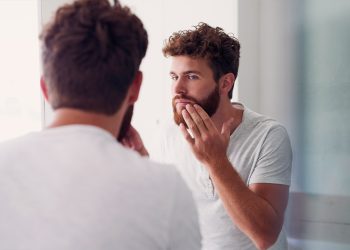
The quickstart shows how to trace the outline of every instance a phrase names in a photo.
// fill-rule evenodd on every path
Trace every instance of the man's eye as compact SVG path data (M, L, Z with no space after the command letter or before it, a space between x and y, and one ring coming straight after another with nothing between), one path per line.
M173 81L177 80L178 77L174 75L170 75L171 80L175 80Z
M187 79L194 80L198 79L198 76L196 75L190 74L187 76L189 78Z

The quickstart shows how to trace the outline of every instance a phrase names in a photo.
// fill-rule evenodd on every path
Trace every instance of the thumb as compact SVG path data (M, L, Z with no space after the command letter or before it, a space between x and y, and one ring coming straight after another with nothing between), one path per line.
M221 133L224 137L225 138L229 138L231 134L231 131L234 125L234 118L231 118L223 124L222 128Z

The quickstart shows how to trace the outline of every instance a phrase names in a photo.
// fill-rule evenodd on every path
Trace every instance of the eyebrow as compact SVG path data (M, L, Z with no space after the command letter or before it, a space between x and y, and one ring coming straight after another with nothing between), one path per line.
M189 70L189 71L182 72L182 75L192 74L190 73L195 74L202 75L201 72L193 70ZM172 74L176 75L176 73L172 71L171 70L169 74L172 75Z

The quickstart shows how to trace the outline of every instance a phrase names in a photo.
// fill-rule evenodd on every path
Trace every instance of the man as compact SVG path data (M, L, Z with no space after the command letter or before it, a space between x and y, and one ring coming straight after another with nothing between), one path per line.
M0 195L1 199L0 214L0 249L18 250L23 249L124 249L133 250L146 249L200 249L200 236L195 205L190 192L177 172L167 167L152 162L125 148L116 141L126 110L130 114L131 107L137 100L143 74L138 70L142 59L145 55L148 42L147 34L140 20L127 8L118 3L112 7L107 0L79 0L58 9L54 18L41 35L43 52L42 56L44 75L41 82L43 94L53 108L55 117L53 121L44 131L31 134L0 144Z
M202 22L193 30L181 31L173 34L167 41L163 50L164 55L172 58L170 75L172 82L174 120L180 129L169 129L162 147L161 160L176 164L192 191L198 206L204 250L249 249L287 249L286 237L282 229L285 211L287 204L290 180L292 156L289 138L285 129L276 121L256 113L239 103L231 103L232 93L238 71L240 52L240 44L234 37L227 34L220 28L213 28ZM145 151L136 132L130 132L127 137L136 143L128 142L141 153Z
M220 28L214 28L201 22L194 30L181 31L173 34L167 41L163 49L164 55L172 58L170 75L172 82L174 120L179 126L182 136L176 133L169 133L164 146L164 158L168 161L176 164L192 190L198 205L204 249L265 249L274 246L270 249L286 249L286 239L282 229L289 191L292 155L290 143L286 130L274 120L256 113L239 103L231 103L233 87L237 77L240 53L240 44L234 37L227 34ZM191 150L184 146L186 142Z

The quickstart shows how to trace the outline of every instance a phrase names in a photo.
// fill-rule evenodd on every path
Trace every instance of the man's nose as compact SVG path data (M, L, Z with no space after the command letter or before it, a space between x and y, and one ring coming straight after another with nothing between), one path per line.
M187 91L185 82L183 78L181 77L179 77L175 82L174 80L173 87L173 92L176 94L185 94Z

